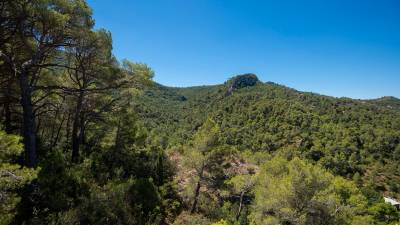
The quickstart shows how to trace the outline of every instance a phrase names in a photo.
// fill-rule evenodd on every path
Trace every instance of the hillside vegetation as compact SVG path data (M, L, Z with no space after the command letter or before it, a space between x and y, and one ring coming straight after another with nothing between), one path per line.
M270 156L279 156L289 160L297 157L337 175L353 181L367 198L379 201L383 196L399 197L399 175L400 169L398 164L400 149L400 114L396 107L400 100L392 97L373 100L357 100L346 98L337 98L302 92L270 82L264 83L260 81L232 89L232 83L243 78L247 79L249 74L235 77L220 85L180 88L172 88L156 85L145 90L135 105L143 122L166 148L186 148L177 146L185 146L193 137L207 119L211 119L219 128L219 144L238 152L252 155L263 154Z
M166 87L152 81L154 73L148 65L125 60L119 61L112 54L112 34L104 29L96 29L90 8L84 0L5 0L0 3L0 224L161 224L192 225L205 224L338 225L399 224L400 214L395 207L384 202L383 196L400 199L400 100L392 97L369 100L338 98L302 92L270 82L261 82L255 74L238 75L219 85L180 88Z

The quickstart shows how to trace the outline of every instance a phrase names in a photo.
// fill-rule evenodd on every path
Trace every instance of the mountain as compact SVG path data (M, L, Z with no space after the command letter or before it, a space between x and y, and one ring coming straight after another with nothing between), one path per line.
M208 118L212 118L220 126L224 144L235 147L242 151L265 152L295 155L322 165L335 174L350 178L361 175L363 185L370 185L384 193L400 197L400 166L396 163L400 158L400 122L399 99L389 97L373 100L358 100L347 98L338 98L300 91L270 82L262 82L253 74L245 74L230 78L225 84L182 88L167 87L157 84L145 90L142 96L138 98L135 107L147 128L154 134L160 137L163 144L170 147L186 143Z
M376 99L370 100L368 101L374 104L378 105L385 108L397 110L399 111L400 109L400 99L396 98L392 96L387 96Z
M400 223L400 212L396 201L400 196L400 121L399 100L392 97L370 100L357 100L346 98L337 98L299 91L274 83L260 81L256 75L249 73L236 76L219 85L178 88L164 86L153 82L154 72L147 64L118 59L112 54L113 44L111 32L96 26L90 6L83 0L51 0L47 1L1 0L0 48L0 224L28 224L33 225L54 224L213 225L253 225L270 224L301 225L392 225Z

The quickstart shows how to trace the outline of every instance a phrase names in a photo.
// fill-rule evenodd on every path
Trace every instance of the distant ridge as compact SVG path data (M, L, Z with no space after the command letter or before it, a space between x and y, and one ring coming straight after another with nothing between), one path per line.
M388 109L392 109L400 111L400 99L397 98L392 96L385 96L380 98L369 100L367 101L373 103L381 107L383 107Z

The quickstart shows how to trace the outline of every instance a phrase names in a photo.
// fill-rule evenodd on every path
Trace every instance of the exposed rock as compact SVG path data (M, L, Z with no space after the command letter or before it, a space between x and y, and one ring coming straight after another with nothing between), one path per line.
M183 96L180 96L179 100L182 101L186 101L188 99L186 97L182 95Z
M226 96L231 95L234 90L240 89L242 88L256 85L259 80L255 74L248 73L248 74L239 75L232 78L227 81L226 83L228 87L228 91L226 92Z

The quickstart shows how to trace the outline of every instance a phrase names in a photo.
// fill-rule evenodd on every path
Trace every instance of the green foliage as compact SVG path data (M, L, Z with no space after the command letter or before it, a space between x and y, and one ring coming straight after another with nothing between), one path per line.
M178 216L174 222L173 225L206 225L211 224L211 221L207 218L203 216L200 214L189 214L185 212L184 212Z
M6 134L3 130L0 130L0 162L1 160L0 169L0 224L10 224L16 215L16 210L17 206L21 200L21 197L18 192L26 185L36 178L38 170L27 168L22 167L15 162L17 158L23 150L23 147L20 143L20 136Z
M234 77L221 85L180 88L172 88L153 83L154 72L148 65L124 60L120 63L112 53L112 34L104 29L93 30L92 11L85 0L5 0L0 2L1 13L0 42L0 120L6 131L0 130L0 224L213 224L348 224L395 224L399 222L399 211L382 201L382 194L400 198L400 100L392 97L370 100L355 100L344 98L336 98L301 92L269 82L263 84L253 73ZM21 132L23 138L11 134Z
M318 163L335 174L351 178L357 173L363 178L358 180L361 186L372 180L377 185L376 190L390 192L390 195L400 197L396 183L400 183L399 176L392 173L399 170L396 162L400 139L400 119L399 112L389 107L383 107L374 101L365 101L340 98L335 98L309 93L304 93L272 83L263 83L259 82L254 86L235 90L232 95L224 96L230 85L219 85L184 88L171 88L156 86L147 89L135 105L145 125L164 138L169 145L185 144L187 140L191 140L200 126L209 118L214 119L220 128L220 144L226 144L242 151L262 152L281 155L287 158L297 157L310 159Z
M368 211L373 217L376 222L377 220L377 224L397 224L400 220L400 215L398 210L394 207L389 204L388 204L382 202L374 204Z
M15 160L15 156L19 156L22 152L23 151L23 147L20 142L21 138L19 136L6 134L4 130L0 130L0 159L2 163L6 163L7 162L9 163Z
M255 199L252 212L249 216L254 224L260 224L351 224L355 216L363 216L366 212L367 206L367 202L365 198L352 182L339 177L335 177L320 167L311 165L304 162L297 158L290 161L280 158L276 158L264 164L259 176L259 181L255 189Z
M186 191L184 197L188 200L187 204L191 206L191 211L192 213L197 210L198 204L202 210L212 212L212 201L209 201L209 196L202 194L202 187L206 186L205 188L215 185L214 181L218 181L217 177L220 175L221 169L221 160L223 160L224 154L224 149L218 148L219 136L219 128L213 120L209 119L201 126L194 136L189 147L185 149L184 156L184 161L183 163L186 170L193 174L189 179L189 185L186 186Z
M122 122L119 127L119 140L115 132L112 139L106 135L100 142L112 142L98 151L91 152L81 164L72 164L64 154L57 151L50 153L46 156L46 161L42 163L42 169L38 176L33 205L33 215L25 215L30 224L40 224L44 221L49 224L102 224L106 223L117 224L160 224L166 221L172 221L180 213L181 204L177 195L175 185L172 181L172 169L168 159L160 149L147 143L145 133L140 125L135 123L135 117L125 117L121 114Z
M228 225L228 224L225 220L221 219L221 220L212 224L213 225Z
M125 59L125 60L122 61L122 65L123 69L127 72L132 76L136 76L142 83L150 81L154 76L154 72L148 65L141 63L137 63L129 62L131 61Z
M228 186L229 185L232 186L233 189L235 193L247 192L247 191L252 189L252 186L256 183L257 175L249 174L240 174L242 175L238 175L232 178L226 182Z
M82 205L77 209L79 219L76 221L83 221L88 224L151 224L156 223L162 218L158 217L160 210L159 205L161 200L156 188L151 180L145 179L140 179L136 180L129 180L120 184L111 182L102 187L95 187L90 190L90 196L86 199L84 199Z

